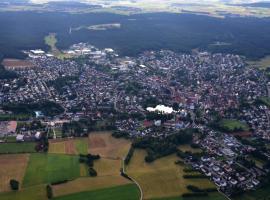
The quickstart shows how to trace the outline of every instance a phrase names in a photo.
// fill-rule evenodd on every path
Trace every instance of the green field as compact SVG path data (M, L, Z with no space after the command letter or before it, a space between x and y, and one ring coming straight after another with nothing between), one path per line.
M75 142L76 149L79 154L88 154L88 139L86 138L84 139L76 139Z
M209 193L209 196L205 197L191 197L185 198L178 196L180 197L172 197L164 198L160 198L150 199L153 200L226 200L226 198L217 192L213 192L215 193Z
M255 191L248 192L241 196L233 199L236 200L266 200L270 199L270 184L262 188L260 188Z
M23 143L0 143L0 154L9 153L32 153L36 152L35 149L36 143L32 142L25 142Z
M24 120L28 120L31 116L27 114L0 114L0 121L4 121L17 120L17 121Z
M136 186L132 184L128 184L128 185L119 186L110 188L101 189L93 191L86 192L82 192L65 196L54 198L56 200L104 200L139 200L140 195L138 190Z
M78 158L77 156L62 155L52 154L31 154L30 158L23 182L23 187L45 183L49 183L63 180L72 179L76 178L80 176L80 168Z
M44 38L45 42L48 46L50 46L52 52L56 50L57 50L56 45L57 42L56 35L57 34L51 33Z
M231 132L238 131L247 131L249 130L248 125L244 123L237 120L224 119L219 122L220 129L221 128L225 131Z
M23 189L24 190L8 192L4 193L0 193L0 199L3 200L47 200L46 193L45 185L38 185L40 186L36 186Z

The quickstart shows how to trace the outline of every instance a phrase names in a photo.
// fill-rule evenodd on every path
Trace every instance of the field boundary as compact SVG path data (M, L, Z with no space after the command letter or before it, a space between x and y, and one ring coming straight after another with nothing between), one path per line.
M143 200L143 191L141 187L137 181L133 178L129 176L128 175L125 170L125 161L124 163L125 158L123 156L122 161L122 167L123 173L127 175L130 179L130 180L136 184L140 191L140 200Z

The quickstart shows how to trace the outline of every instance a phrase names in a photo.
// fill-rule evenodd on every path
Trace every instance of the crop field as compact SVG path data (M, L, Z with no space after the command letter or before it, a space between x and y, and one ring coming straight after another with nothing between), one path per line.
M176 165L174 162L179 159L174 155L168 156L157 160L149 164L145 163L144 159L146 152L142 150L136 150L127 168L127 173L137 181L141 185L144 195L144 199L158 198L179 196L184 193L189 192L186 187L188 185L193 185L197 186L201 188L205 188L214 187L214 184L207 179L184 179L183 177L184 173L183 170L185 166Z
M75 142L76 151L80 154L87 154L88 152L88 140L87 138L83 138L81 139L76 139Z
M76 155L79 154L87 154L88 152L88 139L86 138L81 138L77 139L62 139L50 140L49 151L49 153L62 154Z
M25 175L23 182L23 187L26 187L45 183L49 183L63 180L72 179L76 178L80 176L80 167L79 163L78 158L77 156L64 155L56 154L31 154L28 166L27 167Z
M93 132L89 134L89 153L94 154L98 154L102 157L106 158L121 159L126 155L130 147L131 143L129 140L123 139L117 139L113 137L112 136L110 132Z
M19 181L21 183L26 169L29 157L29 155L27 154L14 155L16 154L12 155L0 155L0 192L6 191L10 191L10 187L9 183L10 179L14 179Z
M32 153L36 152L35 149L36 143L32 142L26 142L22 143L0 143L0 154L8 154L25 153Z
M84 177L68 182L64 184L56 185L53 186L54 195L57 196L61 196L69 194L81 192L86 191L90 191L99 189L104 188L111 187L128 184L132 182L126 179L119 175L115 175L113 176L108 176L88 177Z
M120 174L121 162L123 161L119 160L115 160L111 159L101 158L101 159L94 162L94 167L96 170L99 176L119 175Z
M199 148L193 148L189 145L181 145L177 148L183 151L184 152L188 151L189 152L195 153L199 153L203 151Z
M251 61L248 63L252 66L254 66L260 69L266 69L270 67L270 56L267 56L257 61Z
M132 184L128 184L126 185L120 186L102 189L91 191L84 192L72 194L70 195L59 197L53 198L56 200L75 200L73 199L80 200L90 200L88 199L95 200L138 200L139 198L139 192L136 186Z
M18 191L14 191L10 192L0 193L0 199L3 200L47 200L45 185L37 185L39 186L35 186L21 189L18 193Z
M187 198L179 197L180 196L176 197L160 198L155 198L150 200L226 200L228 199L224 197L224 196L217 192L213 192L215 193L208 193L210 194L206 197L191 197Z

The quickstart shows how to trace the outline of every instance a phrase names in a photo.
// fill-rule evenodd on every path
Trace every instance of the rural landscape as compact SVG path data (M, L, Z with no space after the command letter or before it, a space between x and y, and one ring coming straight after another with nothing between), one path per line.
M270 198L270 2L253 0L102 0L1 0L0 6L0 200L266 200Z

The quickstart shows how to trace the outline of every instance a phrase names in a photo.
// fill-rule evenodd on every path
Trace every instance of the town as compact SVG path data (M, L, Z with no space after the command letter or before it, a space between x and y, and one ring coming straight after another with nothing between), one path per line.
M217 53L202 52L194 50L192 54L177 53L168 50L152 51L146 51L135 57L123 57L111 48L99 49L92 45L85 43L73 44L69 49L63 51L67 58L60 59L53 55L42 50L24 51L28 56L26 60L5 59L3 63L6 69L15 72L18 76L14 79L2 79L0 85L0 135L0 140L4 143L9 136L15 136L18 142L39 140L44 133L49 138L82 137L89 131L104 130L113 130L118 137L135 138L166 138L183 130L196 130L192 139L192 144L198 148L202 149L202 153L196 154L189 152L178 152L188 165L199 171L213 181L219 190L229 197L238 192L252 190L263 184L270 171L270 85L269 76L255 67L249 66L245 58L238 55Z

